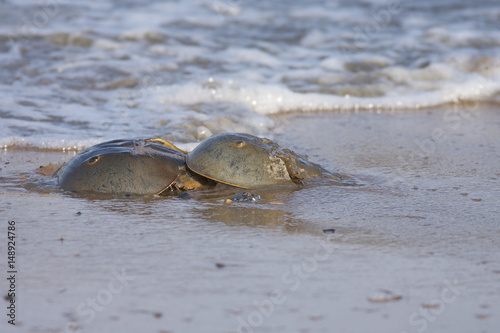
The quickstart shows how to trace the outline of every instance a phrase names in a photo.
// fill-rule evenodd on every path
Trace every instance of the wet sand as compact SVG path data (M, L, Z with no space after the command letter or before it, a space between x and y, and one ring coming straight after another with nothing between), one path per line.
M39 167L68 160L73 153L21 150L0 151L0 207L4 235L1 242L5 258L7 221L16 220L17 306L15 330L6 321L5 314L0 324L1 332L139 332L496 332L500 321L500 116L496 105L469 105L400 113L291 114L274 118L280 129L275 138L281 145L307 155L327 168L354 176L362 186L337 187L326 184L282 190L252 191L264 197L264 202L223 204L221 200L241 191L224 188L193 193L193 199L138 197L83 197L62 192L37 171ZM1 283L2 293L6 295L6 279Z

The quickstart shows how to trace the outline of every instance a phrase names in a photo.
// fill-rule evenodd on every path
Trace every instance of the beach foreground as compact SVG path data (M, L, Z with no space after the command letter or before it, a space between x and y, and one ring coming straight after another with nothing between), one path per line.
M0 324L2 332L365 332L497 332L500 316L500 117L497 105L475 104L405 112L298 114L273 116L278 129L273 139L331 170L353 176L361 186L339 187L320 183L315 186L276 190L252 191L266 199L258 203L222 203L225 199L243 191L225 188L192 193L193 199L141 197L86 197L63 192L51 183L50 177L39 174L39 167L67 161L75 153L42 150L10 149L0 152L0 210L3 221L2 248L6 249L8 221L16 221L16 328L8 324L5 315ZM5 295L8 288L4 278L1 292Z

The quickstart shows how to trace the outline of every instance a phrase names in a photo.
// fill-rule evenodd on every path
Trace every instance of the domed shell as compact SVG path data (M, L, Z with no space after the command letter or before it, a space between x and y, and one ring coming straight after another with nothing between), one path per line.
M185 162L185 157L182 153L158 143L139 140L114 140L93 146L81 152L70 161L61 167L54 175L58 180L59 185L65 190L81 192L122 193L145 194L153 194L160 193L168 187L179 177Z
M186 160L188 168L198 174L216 181L238 187L245 188L250 188L271 185L280 185L293 184L284 161L271 153L276 145L269 140L256 137L251 135L238 133L227 133L213 136L199 144L196 148L187 155Z

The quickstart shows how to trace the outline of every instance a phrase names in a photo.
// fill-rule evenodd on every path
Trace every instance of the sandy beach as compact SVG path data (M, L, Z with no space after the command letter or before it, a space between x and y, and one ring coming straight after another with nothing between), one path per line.
M220 201L242 191L226 188L192 192L192 199L141 197L88 197L63 192L46 176L39 174L40 166L65 162L75 153L34 149L7 149L0 152L0 210L3 221L2 247L6 256L8 221L15 221L16 253L16 326L8 325L4 317L0 324L2 332L365 332L496 332L500 321L500 202L499 198L500 120L497 104L473 104L407 112L295 114L276 116L275 140L325 167L354 177L361 186L343 187L321 184L299 188L253 191L263 197L263 202L225 204ZM1 286L4 296L8 287L4 278ZM9 301L4 299L4 313Z

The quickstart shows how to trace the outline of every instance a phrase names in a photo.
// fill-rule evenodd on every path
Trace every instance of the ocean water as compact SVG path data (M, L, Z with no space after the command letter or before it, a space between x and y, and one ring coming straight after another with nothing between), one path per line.
M421 1L375 0L351 1L238 1L234 0L136 1L107 0L96 2L77 0L9 1L0 2L0 148L29 147L33 149L78 150L105 140L135 137L163 137L190 148L198 141L220 132L246 132L271 138L282 129L277 126L273 115L291 112L402 112L472 101L500 101L500 6L496 0Z

